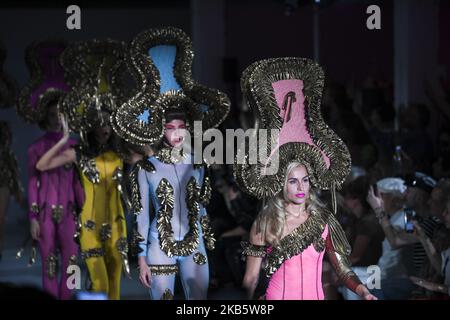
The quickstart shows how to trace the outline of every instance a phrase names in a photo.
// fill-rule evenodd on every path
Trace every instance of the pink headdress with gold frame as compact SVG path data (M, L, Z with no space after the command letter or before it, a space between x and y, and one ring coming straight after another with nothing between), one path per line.
M245 162L240 164L236 159L235 166L235 178L244 191L259 198L271 197L282 190L287 166L292 162L300 162L306 166L313 186L323 190L330 189L334 193L335 188L339 188L350 171L351 165L351 159L348 149L342 140L328 126L323 120L320 109L322 92L324 84L324 73L321 67L313 61L305 58L288 57L269 59L256 62L249 66L244 72L241 79L241 88L251 108L256 114L260 129L279 129L279 136L277 141L267 140L269 161L259 161L255 164L249 163L249 155L253 152L260 153L254 146L245 151ZM278 160L278 171L274 174L264 174L265 170L271 163L276 155Z

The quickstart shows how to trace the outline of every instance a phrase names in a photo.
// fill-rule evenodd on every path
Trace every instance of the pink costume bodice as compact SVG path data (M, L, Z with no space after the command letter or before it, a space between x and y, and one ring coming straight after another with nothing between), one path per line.
M322 285L322 263L325 250L321 252L317 252L312 243L301 253L283 262L276 272L273 273L269 281L265 296L267 300L324 300L324 295ZM328 235L328 226L327 224L321 236L325 241Z

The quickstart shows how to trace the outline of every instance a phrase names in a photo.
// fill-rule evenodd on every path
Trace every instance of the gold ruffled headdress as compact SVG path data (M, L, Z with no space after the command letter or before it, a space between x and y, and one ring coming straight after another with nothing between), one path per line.
M231 102L225 94L217 90L205 87L194 80L192 76L192 66L194 55L191 39L181 30L173 27L165 27L143 31L135 37L131 43L129 54L129 69L134 75L140 89L134 96L123 104L114 114L112 118L113 127L117 134L128 142L138 145L155 144L162 138L166 110L177 108L186 114L189 129L193 129L191 124L195 120L201 120L203 130L216 127L224 120L228 113Z
M66 78L72 90L67 95L62 102L62 112L66 115L71 130L81 133L83 138L84 134L102 123L109 123L109 117L105 118L102 112L105 111L112 114L127 96L126 89L122 80L122 75L127 71L125 63L126 46L124 42L109 39L107 40L95 40L83 42L75 42L70 44L64 52L61 58L62 64L65 70Z

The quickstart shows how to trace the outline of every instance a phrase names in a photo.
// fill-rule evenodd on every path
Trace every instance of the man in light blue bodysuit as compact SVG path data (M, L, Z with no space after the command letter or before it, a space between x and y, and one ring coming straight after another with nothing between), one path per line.
M203 131L218 126L228 114L230 102L227 96L219 91L202 86L192 79L192 65L193 55L192 44L188 36L179 29L169 27L160 29L151 29L143 32L136 36L131 45L131 56L138 79L142 79L142 93L124 105L112 119L114 128L118 134L131 143L140 144L151 144L156 154L137 163L131 174L133 203L137 217L137 229L134 233L135 242L140 248L139 258L140 280L143 285L149 288L152 299L173 299L175 276L178 272L186 299L206 299L209 282L209 273L206 248L212 250L214 246L214 240L205 207L208 203L211 191L204 163L194 163L194 155L184 152L182 147L187 130L191 131L195 120L202 121Z

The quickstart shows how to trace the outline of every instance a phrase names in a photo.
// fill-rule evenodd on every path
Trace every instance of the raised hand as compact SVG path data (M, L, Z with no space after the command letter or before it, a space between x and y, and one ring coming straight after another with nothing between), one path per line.
M369 292L369 290L362 284L360 284L356 289L356 293L362 298L365 300L377 300L379 299Z
M147 264L145 257L139 257L139 277L140 281L146 288L150 288L151 286L151 273L150 269Z
M369 189L368 194L366 199L369 204L374 211L380 210L384 210L384 203L383 199L375 194L372 185Z
M61 123L63 132L63 138L66 142L69 138L70 132L68 125L68 123L66 119L63 114L60 114Z

